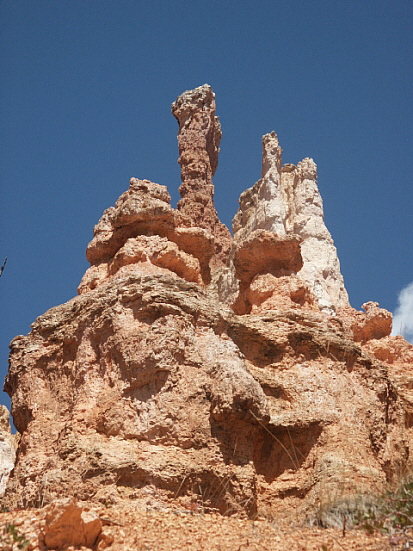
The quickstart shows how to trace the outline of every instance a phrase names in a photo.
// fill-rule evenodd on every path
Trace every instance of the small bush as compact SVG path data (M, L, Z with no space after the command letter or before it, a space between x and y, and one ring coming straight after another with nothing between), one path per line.
M316 512L308 519L310 524L320 526L324 528L350 529L356 526L360 523L360 519L366 517L366 518L376 514L377 500L373 496L365 495L359 495L334 500L322 504Z
M377 531L390 534L406 532L413 529L413 480L409 480L401 484L400 488L394 492L388 492L378 500L375 508L365 511L359 518L359 526L371 533Z
M3 551L25 551L29 547L30 543L24 535L19 533L15 525L11 523L7 523L3 528L0 534L0 549Z

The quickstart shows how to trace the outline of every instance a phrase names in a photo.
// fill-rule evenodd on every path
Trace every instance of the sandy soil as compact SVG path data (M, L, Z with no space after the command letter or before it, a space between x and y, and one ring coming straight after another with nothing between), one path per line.
M276 521L260 520L253 520L187 511L158 511L117 507L107 508L93 506L88 509L98 514L103 526L95 550L122 551L258 551L272 550L279 551L376 551L409 549L413 547L406 536L390 536L377 533L370 535L359 529L347 530L326 529L294 525L279 525ZM18 542L14 541L14 548L7 544L7 538L13 539L6 529L7 525L12 524L17 535L22 536L29 542L28 551L43 551L47 549L44 544L43 533L46 515L46 509L31 509L0 514L0 551L18 551ZM84 551L89 548L68 546L64 549L80 549Z

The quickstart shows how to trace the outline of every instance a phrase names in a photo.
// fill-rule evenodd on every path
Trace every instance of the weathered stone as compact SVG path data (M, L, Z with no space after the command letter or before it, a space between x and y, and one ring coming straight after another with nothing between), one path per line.
M291 491L290 506L309 508L327 483L323 475L326 456L333 454L345 462L356 488L359 483L367 489L384 483L385 473L396 472L408 455L407 431L401 423L403 406L396 393L382 401L383 389L392 387L385 370L347 337L336 318L328 318L318 310L293 309L261 311L259 315L236 316L226 306L215 301L200 286L171 274L127 275L109 281L38 318L29 336L16 338L12 343L11 366L5 389L13 396L14 421L22 436L19 459L9 486L8 499L17 504L34 505L52 500L65 493L79 498L118 501L126 499L146 499L143 489L153 484L165 502L214 486L223 488L203 500L223 513L245 511L250 515L282 506L278 497ZM386 420L393 419L391 433L392 451L388 452Z
M379 303L370 301L363 304L362 307L365 311L365 313L357 312L354 314L355 320L351 326L355 341L364 343L372 339L379 339L390 336L392 326L392 314L388 311L379 307Z
M6 407L7 406L0 405L0 497L4 494L9 476L14 466L16 454L17 438L11 434L11 430L9 418L10 418L10 413Z
M233 232L235 237L241 240L248 236L258 229L266 230L274 233L280 237L286 235L285 221L287 214L287 197L284 197L280 176L282 150L279 144L277 135L273 132L262 137L262 177L253 187L243 192L239 198L240 207L233 221Z
M107 209L94 230L94 237L87 249L87 257L92 264L83 277L78 289L79 295L94 289L107 279L133 271L138 267L140 273L163 273L174 272L184 279L202 284L210 282L210 262L215 252L214 237L204 229L190 226L191 222L183 215L169 205L170 198L165 187L148 181L131 178L129 190L118 199L115 206Z
M94 238L88 245L86 255L89 262L96 264L106 261L113 256L129 238L150 233L161 235L166 235L171 232L176 224L175 218L176 213L170 205L170 196L165 187L146 180L139 180L132 177L129 188L118 200L115 206L107 209L94 229Z
M300 270L303 264L300 249L300 239L293 235L281 237L274 233L261 229L257 229L244 239L234 243L231 259L233 264L235 277L239 282L239 294L233 306L234 311L239 314L249 313L251 309L251 303L249 299L250 285L255 275L270 274L277 278L294 274Z
M313 160L306 158L296 166L289 164L284 167L281 166L281 149L276 134L273 132L263 137L263 149L262 178L251 188L243 193L240 198L240 208L233 221L233 229L235 241L242 241L258 229L263 229L274 233L278 236L296 236L301 242L301 253L304 265L298 271L298 276L307 286L310 292L315 298L321 310L333 315L341 308L349 306L347 293L345 289L336 250L331 237L324 223L323 204L317 185L317 169Z
M44 541L47 548L53 550L64 550L72 546L77 547L83 546L92 549L95 545L102 529L102 524L97 514L87 510L78 505L74 500L68 498L54 501L47 509L44 533Z
M274 132L264 137L263 178L241 196L232 242L219 222L212 201L212 176L216 166L220 134L211 87L205 86L180 96L173 108L180 124L179 138L183 183L180 210L171 208L165 187L132 178L129 188L99 221L87 255L92 264L80 284L79 296L37 318L29 335L16 337L11 343L10 366L4 389L11 395L14 423L21 434L16 465L9 480L4 502L12 506L42 506L64 495L114 506L130 503L140 507L196 507L225 514L262 515L309 515L325 500L379 491L413 465L413 382L410 376L413 346L400 337L389 337L391 315L374 303L366 303L364 314L349 307L332 239L324 225L322 204L316 182L316 165L309 158L296 165L281 166L281 150ZM51 506L44 533L47 546L93 545L99 528L96 518L86 519L84 508L71 502ZM102 535L98 549L105 549L112 542L110 533ZM82 535L82 541L63 540L68 532ZM205 206L206 217L202 219L200 205Z
M191 220L192 225L208 230L215 238L215 254L213 258L213 264L214 268L226 263L230 249L231 237L229 230L220 221L213 203L214 189L212 179L218 165L219 146L222 134L220 123L216 113L215 95L209 85L205 85L185 92L172 104L172 112L179 124L178 143L180 157L178 161L181 167L181 175L182 183L179 189L182 198L178 204L178 209Z
M246 302L251 309L251 313L258 313L267 310L297 308L302 309L304 308L314 310L318 309L315 298L310 292L307 286L296 275L282 276L275 276L269 273L266 273L255 276L246 290Z

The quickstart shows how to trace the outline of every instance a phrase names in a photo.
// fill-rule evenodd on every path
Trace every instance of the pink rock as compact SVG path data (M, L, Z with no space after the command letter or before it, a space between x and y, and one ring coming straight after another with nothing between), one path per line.
M178 143L180 156L178 161L181 167L181 175L182 183L179 190L182 198L178 204L178 209L189 218L194 226L206 229L215 237L215 254L213 260L213 268L226 264L230 247L231 237L229 230L220 222L213 203L214 189L212 179L218 165L219 146L222 134L220 122L216 114L215 95L209 85L206 84L198 88L183 93L172 105L172 112L179 124Z

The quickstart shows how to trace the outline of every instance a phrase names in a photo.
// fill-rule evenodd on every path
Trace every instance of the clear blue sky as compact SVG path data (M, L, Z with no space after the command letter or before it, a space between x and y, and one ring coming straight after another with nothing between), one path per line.
M413 280L412 98L413 94L413 2L409 0L262 1L84 0L1 0L0 5L1 226L0 261L8 255L8 263L1 278L0 379L7 371L8 343L17 334L27 334L34 319L49 308L72 298L87 266L85 248L102 213L128 186L130 176L146 178L168 186L175 204L180 181L176 138L177 124L170 112L170 103L183 91L209 82L216 93L218 114L223 128L220 162L215 178L216 204L220 217L229 226L236 211L240 193L261 177L261 135L275 129L284 150L284 162L295 163L309 155L319 166L319 187L324 200L326 221L335 241L352 305L358 309L366 300L375 300L388 310L395 310L398 293ZM0 392L0 401L9 404L8 397Z

